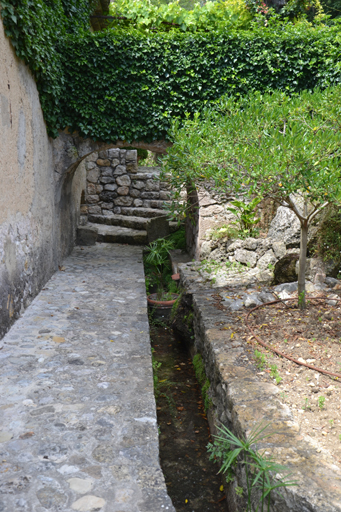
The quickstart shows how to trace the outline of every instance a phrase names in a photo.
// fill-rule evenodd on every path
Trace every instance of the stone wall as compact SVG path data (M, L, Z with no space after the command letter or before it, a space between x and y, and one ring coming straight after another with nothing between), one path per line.
M270 424L272 436L257 444L257 448L279 463L285 465L291 472L290 479L297 481L297 487L280 488L281 495L273 494L270 512L341 512L341 482L340 473L332 454L318 452L309 438L302 435L298 424L286 404L282 403L279 387L261 380L258 376L254 366L249 361L249 346L239 332L242 311L228 310L216 303L217 290L202 282L193 262L180 265L181 284L185 290L186 304L192 304L194 333L195 337L192 353L200 352L203 357L207 377L210 381L209 394L214 404L209 414L211 433L217 434L216 426L224 425L240 438L245 438L257 424ZM236 491L237 486L246 488L244 465L240 463L234 468L235 480L224 486L230 512L239 512L246 509L246 502ZM224 295L232 295L236 290L225 288ZM258 504L255 499L252 510L256 510Z
M138 167L137 160L137 151L114 148L92 153L85 160L87 184L82 210L82 214L109 216L122 213L122 207L147 208L162 209L165 201L169 200L168 185L159 180L160 169L156 167L151 168L145 167Z

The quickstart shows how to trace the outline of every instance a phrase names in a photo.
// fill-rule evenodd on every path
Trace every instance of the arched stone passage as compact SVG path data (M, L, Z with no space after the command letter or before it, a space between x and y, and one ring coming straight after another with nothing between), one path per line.
M163 140L150 143L140 142L135 141L131 143L124 141L116 141L112 143L106 143L82 138L76 133L70 134L66 130L60 132L58 137L52 141L55 184L55 205L56 211L60 212L59 219L59 253L64 256L70 253L74 245L76 231L78 220L81 189L74 186L74 179L75 173L83 160L92 153L113 148L131 147L145 149L160 154L165 154L172 143Z

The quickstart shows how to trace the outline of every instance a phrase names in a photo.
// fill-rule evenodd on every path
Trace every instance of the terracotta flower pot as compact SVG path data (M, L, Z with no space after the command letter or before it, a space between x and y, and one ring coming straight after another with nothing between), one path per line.
M152 310L154 318L159 319L165 321L169 320L172 308L177 299L179 295L174 293L172 294L173 300L157 300L157 293L152 293L147 297L148 306Z

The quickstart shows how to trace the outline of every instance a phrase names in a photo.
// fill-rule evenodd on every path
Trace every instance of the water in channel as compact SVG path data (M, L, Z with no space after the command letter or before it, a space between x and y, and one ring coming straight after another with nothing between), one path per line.
M206 448L210 438L209 428L200 392L189 353L182 343L177 340L169 328L151 326L151 336L154 360L161 363L157 371L158 381L156 388L157 414L159 429L161 467L164 474L168 493L172 500L177 512L227 512L227 504L222 485L221 474L218 475L219 466L210 461Z

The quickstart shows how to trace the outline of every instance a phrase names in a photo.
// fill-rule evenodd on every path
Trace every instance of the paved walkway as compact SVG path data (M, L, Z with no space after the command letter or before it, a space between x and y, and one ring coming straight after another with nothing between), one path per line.
M57 272L1 342L0 417L0 512L90 511L113 512L174 512L159 464L156 416L153 388L150 345L141 247L101 244L87 248L76 248L71 256L65 261L61 271Z

